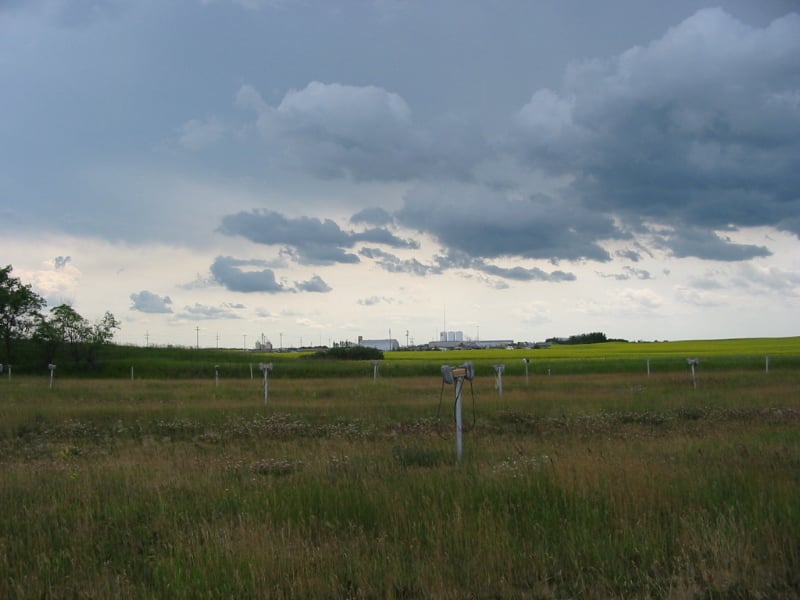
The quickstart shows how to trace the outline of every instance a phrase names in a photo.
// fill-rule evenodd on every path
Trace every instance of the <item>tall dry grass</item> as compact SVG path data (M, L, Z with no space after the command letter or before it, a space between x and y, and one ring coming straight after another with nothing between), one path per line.
M275 381L266 407L258 386L248 381L132 382L59 382L53 390L42 389L39 380L21 380L3 388L0 403L0 594L6 597L431 597L783 597L800 595L800 452L798 375L749 372L702 379L695 391L686 377L622 375L538 378L527 386L522 378L508 377L501 397L490 380L475 380L476 420L472 427L472 396L465 397L465 459L456 462L451 414L453 389L431 379Z

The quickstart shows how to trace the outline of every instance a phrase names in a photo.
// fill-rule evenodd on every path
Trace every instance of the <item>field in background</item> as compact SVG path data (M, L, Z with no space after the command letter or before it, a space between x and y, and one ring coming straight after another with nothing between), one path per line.
M51 390L45 375L0 378L0 597L351 597L355 598L568 597L794 597L800 595L800 352L778 351L773 340L770 350L753 346L725 354L722 348L680 347L647 377L642 359L656 354L610 355L580 359L567 351L593 352L579 347L496 354L442 352L420 358L388 353L374 382L371 364L322 363L277 355L266 406L258 372L249 380L249 355L224 363L213 357L191 376L183 372L193 361L179 360L161 372L181 371L181 378L127 377L88 379L57 375ZM457 463L452 418L453 386L442 386L439 366L466 361L479 365L477 380L465 387L464 459ZM696 388L692 387L685 357L701 355ZM491 364L508 364L500 395ZM527 355L540 366L526 382L522 360ZM310 378L290 366L308 364L321 370ZM561 349L551 357L549 377L539 356ZM213 365L220 364L221 377L215 382Z
M610 343L583 345L555 345L546 349L496 349L433 351L406 351L386 352L380 367L381 376L388 377L438 376L442 365L472 361L481 374L489 376L493 373L492 364L504 364L509 374L525 374L524 358L530 359L529 375L596 373L644 373L648 363L652 372L679 372L685 370L687 357L700 358L703 370L765 369L768 356L770 368L800 369L800 337L735 340L635 343ZM112 346L101 349L96 368L77 369L67 363L57 365L56 376L65 377L130 378L131 368L138 379L214 378L216 368L222 378L243 378L258 377L258 363L273 363L273 378L371 377L373 372L370 361L334 361L309 358L312 352L282 352L262 353L227 350L176 348L149 348L125 346ZM48 377L47 367L29 359L28 364L15 367L15 373Z

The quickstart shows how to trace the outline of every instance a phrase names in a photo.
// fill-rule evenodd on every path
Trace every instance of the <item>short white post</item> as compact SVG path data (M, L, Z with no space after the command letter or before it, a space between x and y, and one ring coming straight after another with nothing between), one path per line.
M503 375L505 364L497 364L493 365L496 375L496 382L495 386L498 391L499 396L502 396L502 373Z
M49 388L52 389L53 385L54 376L54 372L56 368L56 365L51 363L52 364L48 364L48 368L50 371Z
M701 361L697 358L687 358L687 363L690 367L691 373L691 379L693 387L696 391L696 373L695 369L698 364Z
M524 358L522 359L525 365L525 371L526 385L529 385L529 374L528 367L530 362L530 358Z
M268 373L273 369L272 363L260 363L259 368L263 373L263 379L264 401L265 406L268 400Z
M769 373L769 356L768 354L765 358L765 372L768 373Z
M650 376L650 359L647 359L646 363L647 375L649 378Z
M131 381L135 380L134 379L134 367L133 364L130 368L130 373Z
M249 365L250 372L250 376L251 380L254 378L253 369L253 365L251 362Z
M373 368L373 381L376 382L378 377L378 372L380 361L376 360L373 360L371 364L372 364Z

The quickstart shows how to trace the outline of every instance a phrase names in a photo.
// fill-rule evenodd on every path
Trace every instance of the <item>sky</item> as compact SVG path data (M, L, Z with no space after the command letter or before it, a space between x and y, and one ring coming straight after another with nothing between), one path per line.
M249 348L262 339L283 348L392 337L404 345L434 341L442 330L462 331L465 339L531 341L597 331L633 341L800 336L800 3L796 0L663 1L502 0L1 0L0 5L0 262L46 299L50 308L66 302L91 322L110 310L122 324L115 341L126 344Z

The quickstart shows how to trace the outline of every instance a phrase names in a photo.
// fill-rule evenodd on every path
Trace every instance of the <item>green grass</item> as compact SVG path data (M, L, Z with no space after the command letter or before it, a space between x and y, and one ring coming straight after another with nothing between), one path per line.
M527 385L523 375L508 375L501 397L491 376L480 375L465 392L464 458L457 462L451 412L454 387L441 387L441 376L379 378L285 378L272 381L267 405L257 379L191 380L59 379L51 390L39 376L0 381L0 596L13 598L108 597L351 597L355 598L572 597L796 597L800 592L800 396L800 370L702 370L695 390L684 371L535 376Z
M525 373L523 358L530 358L529 377L553 374L624 373L644 373L649 362L651 372L685 372L687 357L700 358L702 370L766 369L766 356L771 370L800 368L800 337L746 339L636 343L613 342L587 345L555 345L546 349L494 349L439 351L405 351L387 352L379 368L380 377L388 378L429 376L438 377L443 364L457 365L471 360L481 376L494 376L493 364L504 364L508 375L520 375ZM56 377L130 378L132 368L137 379L214 379L216 366L221 378L239 379L260 378L259 363L273 363L274 369L270 377L300 379L342 377L370 378L374 375L371 361L318 360L309 358L310 353L288 352L260 353L229 350L174 348L148 348L125 346L109 346L100 350L96 367L74 366L64 355L57 358ZM24 357L13 369L15 374L47 377L49 372L33 347L22 344L20 350Z

